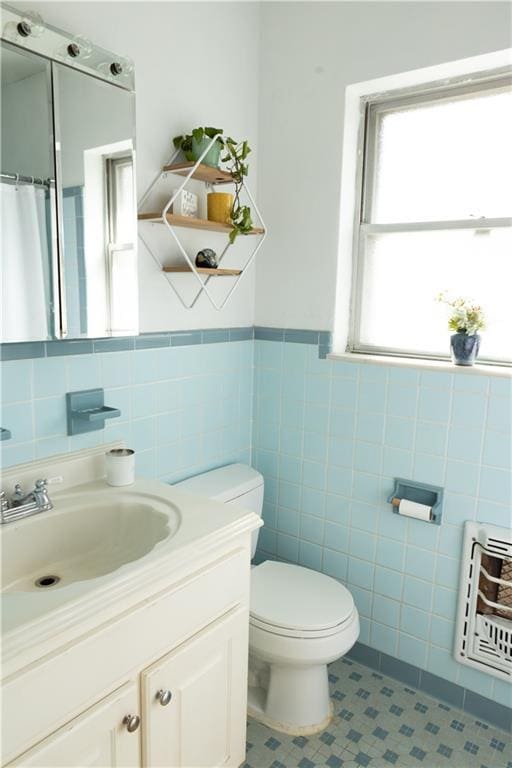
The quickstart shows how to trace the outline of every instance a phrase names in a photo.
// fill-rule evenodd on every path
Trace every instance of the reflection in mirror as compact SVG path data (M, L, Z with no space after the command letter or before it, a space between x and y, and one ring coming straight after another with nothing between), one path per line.
M45 59L1 43L1 109L2 117L0 185L2 227L0 264L1 278L1 342L12 342L48 339L55 335L54 323L60 328L60 308L57 290L55 302L52 297L52 253L55 246L52 227L55 189L54 176L53 132L52 128L50 63Z
M134 94L86 74L54 63L56 83L56 101L60 149L60 177L64 269L66 276L66 295L69 338L132 334L138 332L138 302L136 248L136 221L134 163Z

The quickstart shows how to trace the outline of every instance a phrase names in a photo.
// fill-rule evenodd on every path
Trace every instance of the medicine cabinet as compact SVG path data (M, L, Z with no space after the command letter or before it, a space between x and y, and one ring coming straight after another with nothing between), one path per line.
M2 210L2 329L0 342L16 342L132 335L138 333L138 306L135 183L135 100L132 63L97 47L83 38L63 32L45 24L36 14L24 14L3 4L1 55L2 88L1 93L1 151L0 190Z

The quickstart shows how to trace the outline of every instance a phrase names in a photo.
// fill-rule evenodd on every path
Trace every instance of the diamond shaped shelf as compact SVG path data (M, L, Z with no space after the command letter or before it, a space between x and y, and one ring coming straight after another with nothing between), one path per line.
M251 209L255 212L261 226L256 226L245 235L239 235L237 239L248 236L258 236L258 241L242 269L224 268L198 268L195 264L195 257L190 257L174 228L180 228L226 234L227 242L218 258L219 265L224 258L231 245L228 238L232 226L203 219L188 217L171 213L172 205L190 180L202 182L211 187L234 183L232 175L227 171L209 166L201 162L218 137L214 137L197 162L174 162L179 153L175 153L146 191L139 204L140 210L156 185L170 173L183 177L183 181L168 201L162 211L139 211L138 218L142 226L158 224L164 225L175 242L184 261L182 265L164 266L140 229L139 237L168 279L169 283L184 307L190 309L195 305L201 293L205 292L215 309L221 310L230 298L248 266L252 263L266 236L266 231L262 217L247 185L243 182L242 187L250 201ZM178 274L193 276L197 282L197 290L190 301L185 300L170 276ZM222 301L218 304L208 287L208 282L213 277L229 277L234 279Z

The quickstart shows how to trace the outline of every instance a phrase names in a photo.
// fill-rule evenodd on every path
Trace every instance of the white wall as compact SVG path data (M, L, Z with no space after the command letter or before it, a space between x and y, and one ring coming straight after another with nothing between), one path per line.
M257 145L259 10L258 3L114 2L30 2L12 3L19 8L37 10L47 22L66 30L84 35L97 44L135 61L137 108L137 172L139 195L143 192L162 164L169 158L172 136L204 123L222 127L234 137L247 138L255 150ZM141 332L209 327L251 325L254 318L254 267L250 269L225 310L216 313L204 295L194 310L183 309L155 263L142 245L139 249ZM252 192L256 186L256 159L251 164L249 180Z
M2 127L1 136L1 171L45 178L53 176L52 163L48 134L50 127L50 113L48 99L48 85L46 73L42 71L17 81L1 85L1 96ZM39 123L36 128L33 119L34 111L39 117Z
M510 4L495 2L265 2L261 4L249 2L16 2L15 5L38 10L49 23L86 35L98 44L136 60L138 184L141 193L168 155L171 137L200 123L214 123L262 148L252 158L250 181L253 192L259 175L258 198L270 232L256 265L256 323L264 325L322 329L333 328L336 279L344 93L347 84L504 48L510 45ZM254 271L253 267L226 308L218 314L203 296L196 310L183 310L148 253L140 247L141 331L251 324L254 318Z
M321 2L267 3L262 6L261 56L260 60L259 199L266 214L269 235L257 266L256 295L256 324L295 328L333 329L338 249L338 230L345 87L354 83L500 49L511 46L511 6L505 3L483 2Z

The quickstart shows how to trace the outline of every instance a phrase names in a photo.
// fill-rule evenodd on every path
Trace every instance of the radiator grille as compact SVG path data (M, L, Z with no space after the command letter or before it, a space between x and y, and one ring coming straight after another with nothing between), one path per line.
M512 535L508 529L471 522L466 522L465 529L454 654L458 661L498 677L512 680Z

